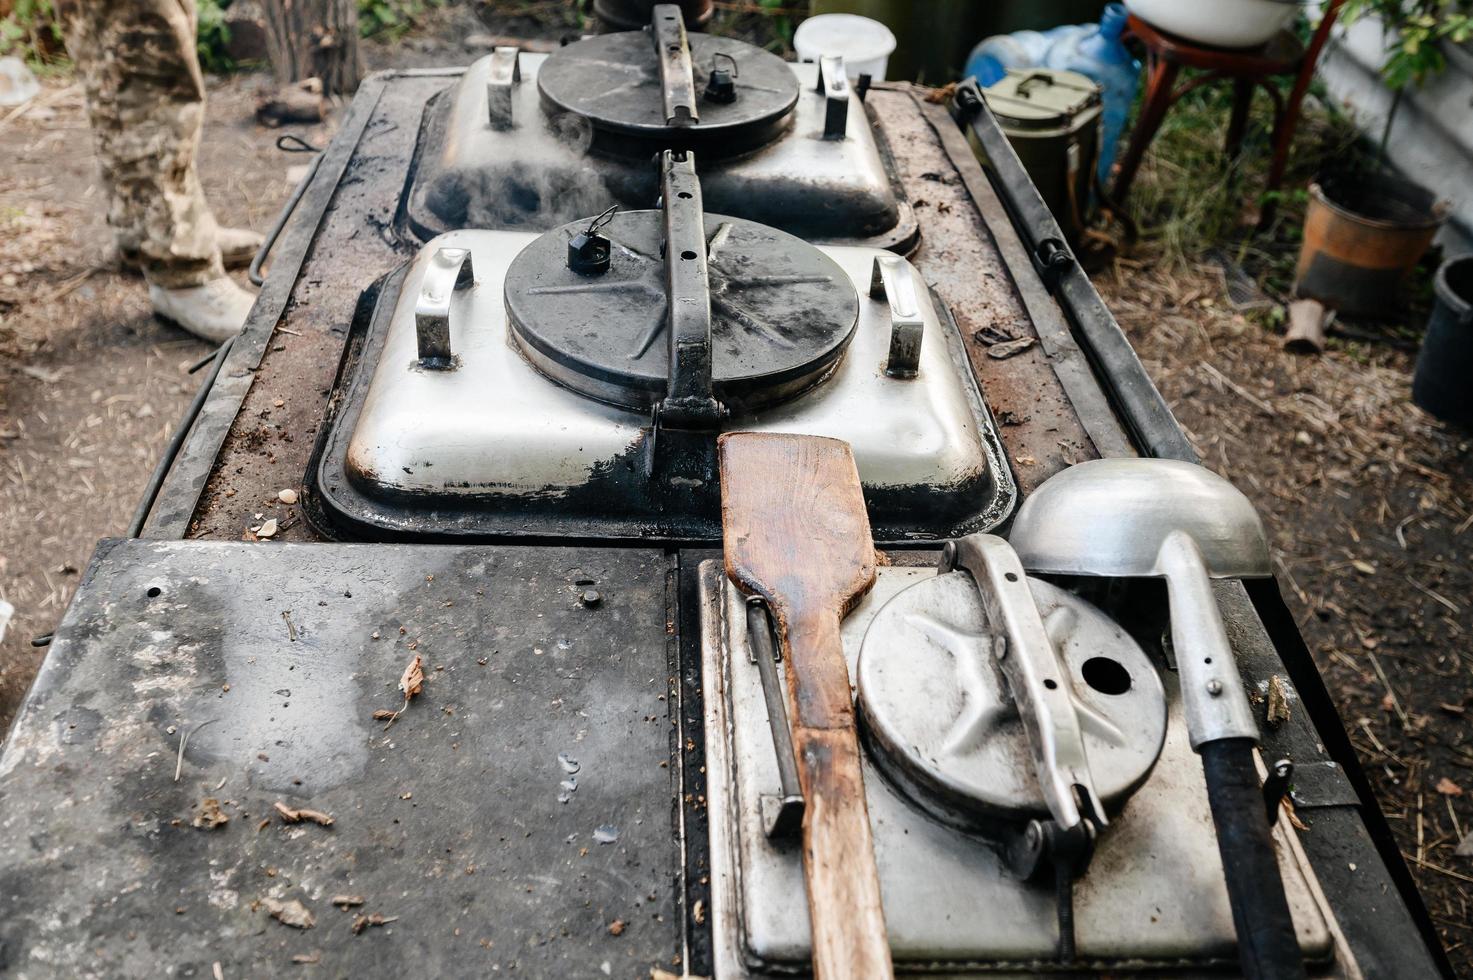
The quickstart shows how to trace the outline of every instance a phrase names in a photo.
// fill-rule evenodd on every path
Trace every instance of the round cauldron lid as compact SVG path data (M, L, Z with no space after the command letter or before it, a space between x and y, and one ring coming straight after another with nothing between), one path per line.
M568 268L568 242L591 224L588 218L542 234L513 260L505 277L505 303L513 339L539 370L577 392L620 406L645 409L666 394L669 362L665 263L662 255L665 216L660 210L618 213L598 231L611 241L609 268L603 274L585 275ZM705 214L712 323L713 394L731 409L751 409L784 401L822 379L841 356L853 335L858 319L858 294L851 280L836 262L819 249L787 233L744 219Z
M977 588L968 572L956 571L925 579L899 593L881 608L865 634L858 662L858 707L865 743L877 766L910 797L942 820L986 835L1048 813L1022 720L993 654L993 643ZM1114 811L1147 778L1161 751L1167 727L1167 703L1155 666L1135 641L1095 606L1047 582L1029 578L1029 585L1066 673L1079 715L1094 784L1106 808Z
M776 137L798 98L798 80L789 66L780 58L753 45L732 39L697 33L687 34L700 121L686 126L666 125L659 64L650 31L630 31L591 37L555 51L538 70L537 81L544 104L552 112L572 112L587 119L599 131L655 141L671 147L699 146L705 156L742 152ZM730 72L736 98L726 103L705 96L710 74L715 67Z

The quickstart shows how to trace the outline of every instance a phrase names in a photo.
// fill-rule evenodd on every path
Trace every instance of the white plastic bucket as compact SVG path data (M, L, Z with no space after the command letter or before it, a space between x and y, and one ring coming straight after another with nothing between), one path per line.
M884 81L888 58L896 46L896 38L889 28L877 20L853 14L833 13L809 17L801 23L794 34L793 43L799 60L812 63L825 55L841 55L844 59L846 73L852 81L867 73L873 81Z

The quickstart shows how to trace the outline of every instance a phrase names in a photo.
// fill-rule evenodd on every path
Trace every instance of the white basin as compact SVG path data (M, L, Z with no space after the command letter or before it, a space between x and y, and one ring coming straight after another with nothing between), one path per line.
M1282 0L1124 0L1131 13L1163 31L1205 45L1228 48L1248 48L1263 44L1291 22L1299 9L1299 4Z

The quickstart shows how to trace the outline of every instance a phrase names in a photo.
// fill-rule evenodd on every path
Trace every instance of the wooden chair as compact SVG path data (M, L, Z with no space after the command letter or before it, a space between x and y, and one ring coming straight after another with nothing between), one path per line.
M1212 82L1230 80L1234 87L1234 103L1226 135L1226 152L1230 159L1238 157L1255 87L1268 91L1274 105L1273 155L1265 190L1277 191L1286 168L1289 150L1299 118L1302 101L1310 83L1319 56L1344 0L1331 0L1307 47L1293 34L1285 30L1261 47L1246 49L1213 48L1166 33L1131 14L1126 31L1146 48L1147 87L1143 105L1115 177L1112 195L1117 202L1125 200L1146 151L1171 105L1189 92ZM1276 77L1294 75L1295 81L1286 100L1273 81ZM1177 79L1184 67L1200 72L1178 86ZM1273 207L1271 200L1263 209L1260 225L1272 219Z

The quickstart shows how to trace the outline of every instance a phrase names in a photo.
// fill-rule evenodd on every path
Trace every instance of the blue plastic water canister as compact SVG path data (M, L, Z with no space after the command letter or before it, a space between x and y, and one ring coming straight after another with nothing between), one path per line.
M1023 70L1042 66L1049 48L1064 36L1094 29L1094 25L1064 25L1045 32L1022 30L1007 34L988 37L974 47L965 65L963 77L976 77L980 86L987 87L1001 80L1009 68Z
M1140 79L1140 66L1123 44L1121 37L1127 21L1127 11L1121 3L1110 3L1105 9L1100 23L1076 32L1061 35L1050 44L1044 55L1043 66L1078 72L1098 83L1103 91L1103 109L1098 171L1101 186L1106 186L1118 146Z

